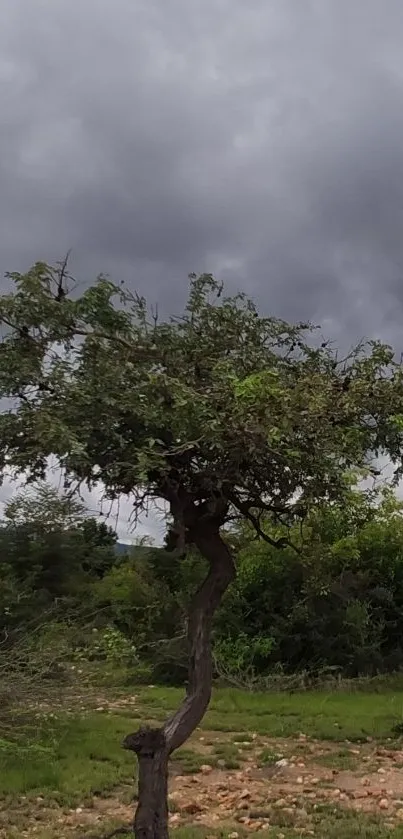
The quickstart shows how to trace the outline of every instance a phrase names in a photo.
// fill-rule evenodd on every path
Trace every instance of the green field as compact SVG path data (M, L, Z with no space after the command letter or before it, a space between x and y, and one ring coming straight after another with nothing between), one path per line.
M124 735L144 721L161 721L177 705L182 693L179 689L138 688L133 704L127 702L127 690L110 694L70 697L68 706L40 712L34 719L17 717L0 742L0 839L20 839L25 836L34 836L38 839L56 839L103 835L116 826L127 824L133 809L135 765L131 755L123 751L120 745ZM296 755L305 760L304 772L311 772L309 761L320 771L350 772L355 780L365 771L377 772L380 759L376 750L380 745L399 754L401 747L398 731L403 718L403 692L389 688L381 692L352 692L284 694L250 694L233 689L216 689L209 713L188 745L173 756L173 777L179 773L189 778L207 763L216 773L221 771L224 785L244 767L253 766L260 785L260 774L270 770L280 755ZM376 799L370 813L344 805L341 800L304 798L304 785L291 807L279 806L270 798L273 782L263 774L268 801L265 819L254 832L253 817L248 825L227 813L224 824L199 825L179 810L178 825L172 824L172 835L179 839L196 839L208 836L255 835L272 837L307 836L348 838L353 837L403 837L403 827L398 818L399 802L390 801L389 812L382 812ZM396 783L401 765L389 756L386 771ZM327 795L326 778L318 779L318 790ZM297 819L303 811L305 824L301 825ZM212 789L211 810L216 805ZM171 813L178 811L172 799Z

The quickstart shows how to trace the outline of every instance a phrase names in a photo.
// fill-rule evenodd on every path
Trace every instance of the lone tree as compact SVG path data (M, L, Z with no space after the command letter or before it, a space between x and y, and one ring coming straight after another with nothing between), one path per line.
M349 485L346 476L350 469L370 473L375 457L384 452L397 464L396 477L400 477L403 419L403 371L391 348L374 341L358 347L342 359L327 341L319 345L308 323L293 326L274 318L261 316L246 296L223 297L221 287L211 275L191 276L188 302L181 316L160 321L156 313L148 310L145 300L102 277L79 297L71 296L65 266L51 268L39 262L27 274L10 274L15 290L0 297L3 337L0 349L0 394L10 400L0 419L2 472L11 467L33 480L44 479L48 456L56 456L69 482L85 482L90 488L101 481L109 498L132 495L135 511L143 511L151 498L164 498L169 508L167 546L183 555L188 545L196 546L209 565L206 578L195 594L188 618L189 676L186 696L176 713L159 729L144 728L127 736L123 745L137 754L139 765L139 795L133 830L137 839L168 839L167 780L169 755L184 743L202 719L210 701L212 678L210 638L213 615L235 574L234 562L225 537L225 526L238 517L250 522L258 536L281 548L288 540L269 537L262 523L269 515L283 525L305 515L313 506L341 499Z

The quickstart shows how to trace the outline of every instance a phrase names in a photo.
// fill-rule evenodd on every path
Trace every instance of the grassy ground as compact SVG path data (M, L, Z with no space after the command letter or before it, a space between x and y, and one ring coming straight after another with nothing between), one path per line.
M215 692L210 709L202 724L205 729L229 732L243 731L247 722L247 730L272 736L291 737L301 732L313 737L338 741L347 739L358 741L370 736L378 738L394 737L394 726L403 721L403 692L396 692L391 688L382 693L344 692L330 693L305 693L291 695L277 694L252 694L233 689L222 689ZM141 692L141 703L146 713L162 720L168 712L177 706L182 694L180 690L155 688Z
M78 836L74 826L75 810L93 806L94 797L107 799L115 791L123 805L132 807L135 766L131 755L123 751L120 744L125 734L136 729L141 721L160 721L177 706L183 692L173 689L150 688L134 690L138 697L133 707L124 702L111 704L103 697L88 695L84 703L80 698L78 714L70 700L68 714L62 706L51 714L44 711L29 728L25 741L18 737L14 744L9 734L0 740L0 839L21 839L26 836L48 839ZM203 732L208 732L209 764L236 771L240 764L240 750L244 761L253 745L253 735L257 735L264 746L260 749L260 765L270 766L277 758L276 752L264 745L265 738L287 738L292 745L301 734L335 745L332 755L321 755L322 766L354 770L356 759L346 745L373 740L385 743L396 741L395 727L403 721L403 693L390 688L382 693L355 693L249 694L233 689L220 689L215 692L211 706L198 734L198 739L204 742ZM386 818L380 814L367 815L324 804L312 812L311 827L315 836L327 839L350 839L358 837L403 839L403 827L388 828ZM206 760L206 756L191 744L175 755L175 762L182 774L197 772ZM310 835L288 823L284 813L278 812L277 822L258 832L269 839ZM206 829L191 825L171 830L175 839L202 839L230 835L232 830ZM90 836L100 836L120 821L109 821L107 812L99 825L91 826ZM59 821L65 826L57 830L47 825L51 809L61 813ZM236 824L233 829L241 837L246 835L242 826ZM258 835L247 830L247 836Z

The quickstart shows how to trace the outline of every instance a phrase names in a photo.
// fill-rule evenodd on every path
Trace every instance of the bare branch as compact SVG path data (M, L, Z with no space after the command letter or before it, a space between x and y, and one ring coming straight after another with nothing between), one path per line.
M67 290L65 287L65 281L67 278L67 268L71 250L68 250L64 259L62 262L58 263L59 267L57 274L57 289L55 298L59 303L65 298L67 294Z
M248 504L248 503L243 502L235 496L230 499L235 508L251 523L259 537L271 546L279 549L287 547L290 547L298 553L300 553L300 549L286 537L281 537L276 540L269 536L262 528L260 524L259 517L254 514Z

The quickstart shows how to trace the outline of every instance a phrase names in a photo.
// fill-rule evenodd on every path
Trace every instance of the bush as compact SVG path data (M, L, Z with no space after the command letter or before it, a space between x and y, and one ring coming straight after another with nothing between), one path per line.
M118 665L137 666L139 661L135 646L127 637L114 626L109 625L101 630L94 628L84 638L84 642L73 650L72 658L77 661L87 660L92 661L105 661L109 663Z

